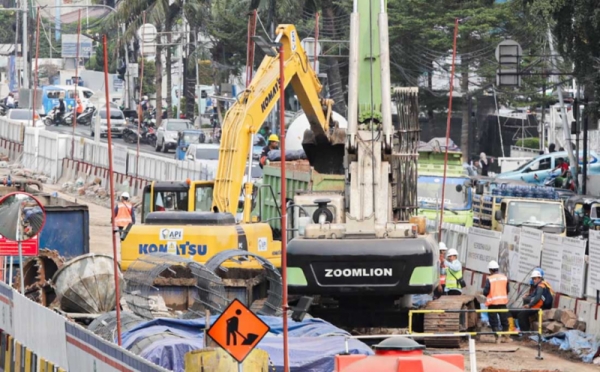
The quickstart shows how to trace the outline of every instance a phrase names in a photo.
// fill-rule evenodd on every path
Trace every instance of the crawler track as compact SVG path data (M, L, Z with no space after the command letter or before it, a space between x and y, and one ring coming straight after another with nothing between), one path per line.
M471 313L426 313L424 317L424 333L449 333L458 332L475 329L477 325L478 314L473 312ZM476 301L474 296L460 295L462 296L444 296L427 304L425 310L445 310L476 309ZM455 348L460 347L462 337L441 337L439 338L425 338L425 345L428 347ZM461 327L461 317L462 319L463 327Z

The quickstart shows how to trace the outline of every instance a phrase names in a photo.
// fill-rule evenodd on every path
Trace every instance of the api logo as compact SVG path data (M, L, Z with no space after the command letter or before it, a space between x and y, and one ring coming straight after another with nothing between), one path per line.
M199 245L191 244L187 242L178 245L174 242L169 242L165 244L139 244L139 254L163 253L167 253L181 255L196 255L203 256L207 254L207 245Z
M183 229L172 229L164 228L160 230L159 235L159 239L163 241L168 240L182 240L183 238Z

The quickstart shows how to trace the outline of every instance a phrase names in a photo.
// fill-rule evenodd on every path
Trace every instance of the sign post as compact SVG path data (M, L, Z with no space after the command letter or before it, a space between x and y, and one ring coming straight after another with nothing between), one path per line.
M235 359L238 363L238 371L242 371L242 364L244 360L270 330L270 327L240 301L235 298L209 329L208 334L215 342Z
M0 255L14 255L15 244L19 258L20 282L21 293L25 295L23 264L24 249L23 242L27 244L27 250L26 255L30 256L34 256L38 254L38 245L37 236L41 231L45 223L46 215L42 205L38 200L28 193L20 192L14 192L6 195L0 199Z

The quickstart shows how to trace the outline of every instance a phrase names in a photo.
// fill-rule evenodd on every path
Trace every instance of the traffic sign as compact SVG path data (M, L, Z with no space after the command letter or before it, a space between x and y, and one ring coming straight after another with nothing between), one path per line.
M0 256L18 256L18 242L14 241L7 240L4 236L0 235ZM23 256L37 256L39 252L38 236L36 236L31 239L22 241L22 252Z
M233 357L238 363L242 363L249 354L269 331L269 326L243 304L235 298L209 329L208 334L213 340Z

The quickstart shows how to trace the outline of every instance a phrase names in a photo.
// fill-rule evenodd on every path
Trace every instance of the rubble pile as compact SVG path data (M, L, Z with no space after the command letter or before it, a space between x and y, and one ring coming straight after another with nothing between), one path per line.
M577 315L572 310L560 309L543 310L543 321L542 326L543 332L552 334L569 330L578 330L582 332L586 332L586 322L579 320ZM532 323L533 329L538 329L539 324L537 321Z
M86 183L83 178L79 177L75 182L67 182L62 185L62 191L79 197L83 197L89 200L102 205L106 207L110 207L109 192L106 187L102 185L102 179L98 177L94 178L91 182ZM115 192L117 197L123 192L128 190L129 187L126 183L121 185L117 184L115 188ZM134 196L130 201L136 208L140 203L139 198Z
M52 183L53 181L47 176L41 173L28 169L24 168L19 164L7 164L5 167L9 168L12 176L21 177L36 180L42 183ZM0 168L2 168L4 163L0 162Z

